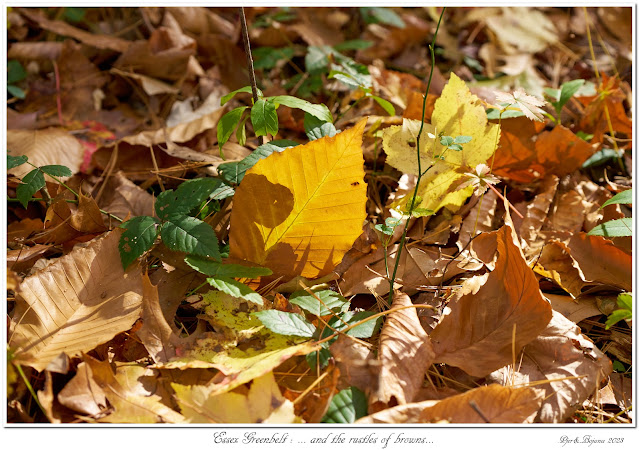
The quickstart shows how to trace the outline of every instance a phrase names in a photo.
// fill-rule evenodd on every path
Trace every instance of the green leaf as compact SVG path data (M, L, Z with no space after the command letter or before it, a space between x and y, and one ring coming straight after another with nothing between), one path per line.
M469 142L472 140L472 136L465 136L461 135L454 138L454 143L459 144L464 144Z
M310 141L311 140L315 140L327 136L331 137L335 136L338 132L334 125L330 122L325 122L305 112L304 123L305 131Z
M382 317L379 317L373 320L369 320L345 332L348 335L359 338L368 338L372 337L382 324ZM342 322L346 322L349 326L374 315L376 313L369 311L364 311L356 312L348 311L340 318L342 319L339 323L335 323L333 327L339 330L346 328L346 325Z
M574 94L584 85L585 81L584 79L577 79L562 84L561 87L559 100L554 104L558 114L563 107Z
M589 142L594 136L594 134L590 134L582 131L581 130L576 132L576 136L587 142Z
M632 218L623 218L608 221L593 228L587 233L589 235L611 237L617 237L632 236Z
M399 15L390 9L382 7L360 7L360 11L365 22L369 24L376 23L380 23L397 27L398 28L405 28L405 24Z
M628 292L624 293L620 293L617 298L617 303L619 307L620 308L625 309L632 310L632 293Z
M179 215L168 216L167 222L164 223L161 230L161 236L164 243L169 249L176 251L185 252L191 254L209 257L217 260L221 259L217 237L212 227L208 224L198 219L192 217Z
M214 178L198 178L196 179L188 180L181 183L177 190L168 190L158 195L155 205L155 209L156 213L161 220L167 220L169 216L180 215L187 215L193 209L198 206L211 195L211 193L223 184L221 180Z
M69 177L73 175L72 171L68 167L60 165L47 165L42 167L41 165L40 170L46 174L57 177Z
M246 285L231 278L217 276L212 278L207 278L207 282L213 287L223 292L236 298L241 298L259 305L263 305L263 297Z
M312 74L315 74L319 72L325 71L329 63L328 55L334 53L334 49L329 46L309 46L305 58L305 66L307 71Z
M25 79L27 74L26 71L22 65L18 60L12 59L7 62L7 84L10 85Z
M260 47L252 51L252 53L254 60L254 69L258 70L261 69L270 69L276 66L278 61L284 59L288 60L292 58L294 54L294 50L293 47L274 48L272 47Z
M615 360L612 365L614 371L620 373L622 373L626 372L626 369L622 362Z
M25 91L17 86L13 85L7 85L7 90L12 96L16 98L23 99L27 96L26 95Z
M118 247L123 268L125 269L140 256L152 247L159 233L158 220L148 216L140 216L130 219L119 226L125 229L120 238Z
M305 291L298 291L290 295L289 302L299 306L306 311L315 316L325 316L333 314L340 314L348 310L350 302L336 292L329 290L321 290L314 293L321 301L321 302L312 295Z
M225 104L237 94L240 93L251 93L252 95L252 90L251 86L246 86L241 88L227 94L221 98L221 107ZM258 87L257 92L259 97L264 97L262 92Z
M265 158L274 152L280 152L289 147L298 145L298 143L290 140L276 140L262 145L258 147L249 155L241 161L237 162L223 163L218 166L218 172L228 183L239 184L242 180L247 170L254 166L258 161Z
M259 99L251 109L251 120L254 130L256 136L263 136L269 134L276 135L278 131L278 118L275 105L271 100Z
M623 150L616 151L612 149L608 148L604 148L594 154L582 164L582 168L587 168L601 165L613 159L621 158L623 155Z
M355 387L349 387L336 394L331 401L326 413L322 419L322 423L339 423L344 424L353 423L360 418L368 415L368 402L366 396L362 391Z
M606 325L606 329L610 329L615 324L622 320L628 320L632 319L632 311L627 309L620 309L613 311L608 317L605 324Z
M364 85L352 76L343 72L338 71L334 70L331 70L328 77L339 81L343 83L352 88L357 88Z
M503 119L514 118L524 116L524 113L519 110L508 110L501 112L501 118ZM486 111L487 119L492 120L498 120L500 117L500 110L496 108L488 108Z
M454 143L454 139L450 136L441 136L440 141L441 145L448 147L449 147Z
M600 208L601 209L611 204L633 204L633 199L632 188L627 190L620 192L604 203Z
M12 169L21 165L27 162L29 158L25 155L17 156L13 156L9 154L7 154L7 169Z
M373 95L370 96L391 116L395 116L395 109L393 105L388 101L377 96Z
M314 351L306 355L306 360L312 372L315 372L319 362L319 368L322 369L326 367L329 361L332 356L328 348L322 346L319 351Z
M83 21L86 13L86 8L74 7L64 7L64 17L68 20L72 22L79 22Z
M561 89L556 89L547 87L543 89L544 94L550 98L553 102L557 102L559 100L561 91L559 90Z
M45 186L44 174L40 170L36 168L25 175L22 180L21 184L18 185L16 191L16 196L25 209L27 208L29 200L33 197L34 194Z
M221 264L223 263L196 256L187 256L184 261L194 269L206 275L213 277L222 276L220 277L235 278L255 278L259 276L267 276L273 274L270 269L262 267L251 267L234 264Z
M379 231L384 234L389 235L389 236L393 234L394 229L389 227L385 224L377 224L376 226L375 224L375 229Z
M269 100L276 104L287 106L291 108L295 108L300 109L313 116L325 122L332 122L333 119L330 111L325 104L314 104L302 99L296 97L285 95L280 96L270 97Z
M235 128L241 120L244 110L248 108L247 106L243 106L234 109L230 111L223 116L218 123L217 128L217 135L218 143L221 153L224 144L228 141Z
M266 328L276 333L289 336L296 336L312 338L316 330L314 325L306 321L304 317L295 313L284 312L276 310L266 310L252 313L263 323Z
M459 152L463 150L463 147L459 144L454 143L450 145L449 144L448 148L455 151L459 151Z
M222 183L209 195L210 199L219 201L234 196L235 191L232 187L226 184Z
M335 45L334 48L339 51L359 50L363 50L372 46L373 42L368 40L358 39L352 39L354 40L349 40Z
M244 146L246 143L247 138L246 131L246 122L248 118L248 116L243 118L240 124L237 129L236 134L236 138L238 142L239 145Z

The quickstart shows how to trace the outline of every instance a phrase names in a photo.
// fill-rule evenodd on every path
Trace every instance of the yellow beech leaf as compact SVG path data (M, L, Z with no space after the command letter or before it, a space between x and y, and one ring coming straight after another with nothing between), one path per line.
M334 136L322 138L281 152L276 152L259 162L247 172L236 192L231 216L230 257L253 262L271 268L275 277L282 276L287 279L300 275L307 278L321 277L331 272L361 233L365 218L366 188L364 181L363 159L361 145L366 118L353 127Z
M464 173L472 171L478 164L487 162L494 152L499 133L499 126L488 123L485 111L477 97L471 94L468 88L461 79L452 73L449 81L436 103L430 124L425 124L420 139L420 160L422 173L428 169L421 179L418 195L423 201L415 207L436 211L444 206L455 207L460 206L473 192L472 187L456 190L467 177ZM389 164L405 173L418 174L420 168L417 161L417 137L421 122L416 120L404 119L403 125L389 127L383 131L383 144ZM440 143L439 135L455 137L462 136L471 136L471 140L463 145L463 151L448 149ZM404 206L412 197L412 193L395 202L392 207Z

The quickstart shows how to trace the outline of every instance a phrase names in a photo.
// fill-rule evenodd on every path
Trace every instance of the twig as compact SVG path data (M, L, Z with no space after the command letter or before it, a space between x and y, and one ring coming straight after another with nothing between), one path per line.
M252 95L254 104L258 101L257 87L256 82L252 56L249 37L245 14L244 7L240 7L240 12L242 32L244 47L247 58L247 62L250 82L252 91ZM263 136L258 136L258 145L263 145Z
M56 61L52 60L54 71L56 87L56 96L57 112L60 126L64 126L64 122L62 114L60 78L58 66Z

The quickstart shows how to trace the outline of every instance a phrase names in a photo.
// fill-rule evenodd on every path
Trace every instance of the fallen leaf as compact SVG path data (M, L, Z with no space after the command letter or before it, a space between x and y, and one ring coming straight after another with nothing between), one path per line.
M512 224L508 222L496 232L485 233L478 237L473 244L487 239L496 241L496 260L493 271L484 275L475 276L464 282L461 289L455 293L448 305L451 311L441 321L430 335L436 355L435 362L443 362L460 368L472 376L483 376L511 362L513 344L518 351L541 332L550 320L552 309L549 303L542 297L534 272L528 267L518 244L515 240Z
M577 324L587 318L597 316L603 314L597 306L596 300L594 296L587 296L574 299L569 296L545 293L544 295L550 302L554 310L560 313L566 318Z
M275 381L272 371L262 376L253 380L246 394L231 392L216 394L211 386L186 386L174 383L170 384L176 392L176 400L187 423L289 423L302 423L301 419L295 415L293 403L283 397Z
M519 226L519 235L521 239L522 248L526 257L530 256L539 250L539 247L545 243L545 239L541 231L545 223L558 186L559 180L556 176L551 175L543 180L542 184L537 194L526 206L524 217Z
M37 244L31 247L26 246L19 249L7 251L6 258L7 267L16 272L24 272L31 268L38 258L42 257L51 249L51 245L45 245Z
M135 184L125 177L123 172L119 171L108 179L106 187L104 188L102 197L100 197L99 204L102 209L118 217L124 219L128 216L134 217L143 215L154 216L154 197L146 191Z
M562 423L597 389L600 384L612 371L611 361L588 339L574 323L555 311L547 328L538 337L523 348L523 358L517 366L518 382L534 383L535 387L545 391L544 400L535 421L545 423ZM489 378L501 382L512 369L507 367L492 374Z
M529 183L542 176L544 172L543 166L537 161L535 143L539 134L544 128L544 124L536 121L532 121L524 117L519 117L502 120L501 125L501 135L498 149L495 153L492 174L524 183Z
M463 81L453 73L441 96L435 103L431 124L424 124L420 142L420 150L421 172L431 167L422 177L417 195L423 200L417 207L435 211L445 206L458 207L473 193L472 187L456 190L465 178L464 173L473 170L479 163L485 163L494 152L499 133L499 126L488 123L485 111L476 96L472 95ZM404 119L404 125L386 128L383 132L383 142L384 150L388 156L386 162L405 173L418 174L419 168L416 156L416 140L422 121ZM458 136L472 136L471 140L463 145L463 151L451 150L442 145L438 136L440 133L454 138ZM409 195L393 203L393 207L404 206L413 195Z
M475 235L493 230L493 223L497 206L497 196L494 191L490 190L484 194L477 204L470 211L461 224L461 228L458 234L457 245L460 251L464 249Z
M343 335L339 335L336 341L331 344L330 349L331 354L335 359L337 363L337 367L340 372L340 378L338 386L340 390L353 386L367 393L378 390L380 363L370 348Z
M79 248L60 258L46 268L28 277L22 282L20 291L16 296L16 305L11 325L10 341L17 343L16 358L21 363L40 371L62 352L72 357L88 351L109 340L119 333L128 330L139 317L142 294L139 268L133 268L125 273L120 263L118 243L121 230L117 229L93 241L86 248Z
M403 405L381 411L358 420L357 424L387 423L391 424L404 423L449 423L453 424L468 423L530 423L537 412L543 399L539 392L527 387L520 388L506 387L495 384L476 388L461 394L451 396L439 401L427 400L422 402Z
M84 195L80 194L78 198L78 205L76 210L70 218L69 225L79 232L89 234L98 234L107 231L101 211L94 199Z
M375 412L393 405L411 403L424 382L424 377L435 356L430 339L422 327L415 308L402 309L400 308L413 305L408 295L401 293L394 297L392 307L381 331L378 352L378 358L380 365L378 389L369 395L369 412Z
M230 253L232 258L249 261L270 268L274 277L292 278L299 275L309 278L321 277L331 272L361 233L365 215L366 184L363 179L363 163L361 141L366 119L355 126L332 137L321 138L286 150L280 153L275 152L248 170L236 192L231 216Z
M157 395L152 395L148 392L140 393L128 389L117 380L108 361L100 361L84 354L84 361L89 366L93 380L101 388L114 411L98 421L110 423L180 423L184 421L184 417L161 402L161 397Z
M596 151L596 147L580 138L567 128L562 125L556 125L551 132L545 132L540 134L536 142L535 147L537 160L544 168L547 173L551 173L561 177L581 168L582 164Z
M7 152L13 156L27 155L30 163L39 167L47 165L62 165L68 167L72 173L77 173L82 163L84 150L80 142L65 130L61 128L49 128L40 130L7 130ZM7 171L20 179L34 168L27 164L23 164ZM64 181L69 177L58 177ZM44 176L47 180L51 181L50 177Z
M622 410L632 407L632 379L620 373L611 373L609 377L608 384L603 388L599 390L598 397L599 403L603 405L616 405Z
M83 414L94 416L98 414L101 410L106 408L107 403L105 394L101 387L94 381L89 367L86 362L81 362L77 367L76 374L62 389L57 396L59 402L66 407Z

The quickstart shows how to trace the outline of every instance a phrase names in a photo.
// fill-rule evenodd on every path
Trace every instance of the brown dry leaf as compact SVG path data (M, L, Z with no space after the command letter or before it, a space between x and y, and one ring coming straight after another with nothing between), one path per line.
M544 171L542 165L537 161L536 156L535 142L539 134L544 128L544 124L537 121L532 121L524 117L518 117L501 121L501 136L498 150L494 154L493 174L524 183L529 183L541 176Z
M494 191L490 190L485 193L480 201L472 208L468 214L463 220L456 245L461 251L466 247L472 237L480 233L494 230L493 223L497 206L497 196Z
M170 7L166 8L173 16L183 30L193 33L195 35L199 35L209 33L219 33L231 38L236 34L236 26L213 11L209 8L188 6L190 7Z
M299 275L308 278L316 278L329 274L339 263L361 233L365 217L366 190L361 145L366 119L362 119L353 127L332 137L324 137L279 153L275 152L248 170L235 195L231 216L230 253L232 258L248 261L271 268L274 277L282 277L287 281Z
M132 391L131 386L123 386L115 376L108 361L100 361L84 354L84 360L90 369L91 375L96 384L101 388L114 411L106 417L99 420L100 422L115 423L183 423L184 417L161 402L161 396L153 395L145 391L141 393L136 391L142 386L139 381L133 386L137 389Z
M593 296L579 297L581 298L574 299L569 296L545 293L544 295L550 302L554 310L562 314L562 315L576 324L587 318L600 315L603 314L597 306L596 298ZM615 306L616 304L616 297L615 299Z
M31 238L44 230L44 225L41 219L34 219L26 218L22 220L9 223L7 227L7 243L22 242Z
M412 15L403 14L401 17L406 26L403 28L392 27L387 28L377 24L369 24L361 39L375 41L375 45L363 50L358 50L356 60L366 63L372 62L375 58L385 60L415 45L422 43L430 35L430 27L428 23L422 19Z
M340 373L336 366L334 358L329 360L328 365L322 372L321 379L317 385L311 387L319 378L315 376L309 376L308 369L308 364L305 359L297 358L298 363L292 370L288 370L282 375L278 375L277 383L283 391L284 397L294 402L295 408L295 415L301 418L307 423L320 423L328 408L333 395L339 391L337 387L340 377ZM284 372L285 363L276 369L278 373ZM296 361L292 358L287 361ZM308 387L312 390L307 391Z
M609 118L616 136L619 133L625 134L629 139L632 135L632 123L625 111L624 102L626 96L620 88L620 80L616 77L610 77L603 73L601 85L597 88L598 94L596 97L577 97L583 104L587 105L580 122L579 127L585 132L593 134L594 136L591 142L596 143L603 141L603 135L610 132L607 116Z
M74 27L63 21L57 20L50 20L45 17L43 11L37 11L30 9L19 9L20 13L36 23L45 30L64 36L69 36L87 45L101 49L107 49L122 53L128 49L130 42L112 35L95 35Z
M545 331L523 349L523 359L518 363L516 376L518 383L534 383L535 387L545 391L544 400L535 421L546 423L562 423L593 393L612 371L612 363L574 323L555 311L551 321ZM490 378L502 383L511 377L512 368L508 367L491 374Z
M377 384L379 380L380 363L370 348L345 336L340 334L335 342L330 347L331 354L335 358L340 375L338 386L339 390L354 386L364 392L372 392L378 389Z
M98 234L107 231L101 211L94 199L81 194L80 194L77 208L70 218L69 225L81 233L92 234Z
M286 399L281 393L272 372L270 372L253 380L250 386L243 392L239 390L215 395L211 386L186 386L175 383L171 384L176 393L176 399L187 423L302 423L301 419L295 415L293 403Z
M622 410L628 409L632 407L632 390L633 388L632 379L620 373L612 373L609 377L608 384L598 392L599 404L610 404L618 406Z
M63 42L56 42L48 41L46 42L14 42L10 44L8 49L7 58L11 59L30 60L57 60L63 48Z
M581 168L582 164L596 151L596 147L577 136L567 128L561 125L557 125L552 131L540 134L535 145L536 157L547 173L551 173L561 177Z
M7 130L7 147L8 153L14 156L25 155L29 157L29 162L39 167L46 165L62 165L68 167L72 173L77 173L83 161L84 148L80 142L67 131L61 128L48 128L40 130ZM20 179L34 168L27 164L23 164L7 171ZM68 177L60 177L63 181Z
M106 408L107 403L105 393L95 381L92 376L90 367L83 361L77 367L75 376L62 388L57 397L59 402L66 407L83 414L93 416L98 414L102 409Z
M113 176L108 179L107 185L100 200L100 205L102 209L114 215L123 219L130 215L132 217L144 215L150 216L154 216L154 204L155 200L153 196L143 189L136 185L124 176L123 172L119 171Z
M77 237L80 233L70 225L70 220L73 214L69 203L66 202L64 198L58 197L47 210L44 223L44 231L38 234L35 238L35 242L46 244L48 243L55 244L61 244L66 243Z
M7 267L14 271L19 273L24 272L31 268L36 261L38 259L42 257L51 249L51 245L45 245L37 244L31 247L26 246L22 248L14 250L8 250L6 256L6 261Z
M86 248L78 248L23 281L19 292L16 296L16 307L12 318L10 342L17 344L16 359L22 363L40 371L62 352L70 356L78 355L108 341L117 334L130 328L139 316L142 299L142 290L139 267L135 267L124 273L118 251L118 244L121 228L92 241Z
M537 412L543 399L539 392L531 388L524 387L520 388L506 387L495 384L479 387L461 394L451 396L439 401L428 400L418 403L407 404L382 411L357 420L357 424L387 423L391 424L404 423L490 423L530 423Z
M540 233L548 215L549 210L556 192L559 180L556 176L552 175L544 179L537 194L526 206L524 218L518 228L519 234L524 252L527 257L536 252L539 246L545 241L543 237Z
M524 7L513 8L509 7L502 7L499 15L493 15L485 18L486 25L497 35L498 41L507 53L537 53L542 51L550 45L558 42L557 31L552 21L542 12L535 9ZM478 8L479 12L483 13L482 8ZM469 16L466 20L472 20Z
M453 297L448 306L451 310L449 314L444 316L430 336L436 353L436 361L456 366L474 376L483 376L512 361L512 350L513 342L518 351L542 331L550 320L552 309L549 303L542 297L535 274L527 265L515 237L511 222L508 219L506 224L496 232L480 235L473 244L493 240L497 242L489 247L496 248L497 257L493 271L484 275L473 277L463 283L462 287Z
M573 296L578 297L584 285L600 284L617 287L626 291L632 291L632 256L614 245L613 242L601 236L589 236L583 231L571 237L564 242L553 240L545 246L539 260L539 273L552 279Z
M332 46L340 43L344 41L343 33L338 29L329 26L323 21L318 20L318 14L321 15L324 8L310 12L303 9L299 9L298 14L300 22L288 27L299 34L306 43L310 46L321 46L325 45Z
M380 365L378 389L369 395L369 412L376 412L391 406L406 404L412 402L423 384L425 373L433 361L435 356L430 339L422 327L415 308L401 308L413 305L409 296L404 293L400 293L394 297L391 311L386 320L381 332L378 353L378 358Z
M56 409L54 405L55 399L55 395L53 391L52 378L50 371L45 371L45 382L44 389L37 392L37 396L42 406L46 416L50 423L54 424L58 424L62 423L60 415Z
M123 71L113 67L110 72L117 75L133 79L140 82L140 84L143 89L148 95L168 94L178 94L180 90L176 87L168 84L164 82L151 77L139 74Z

